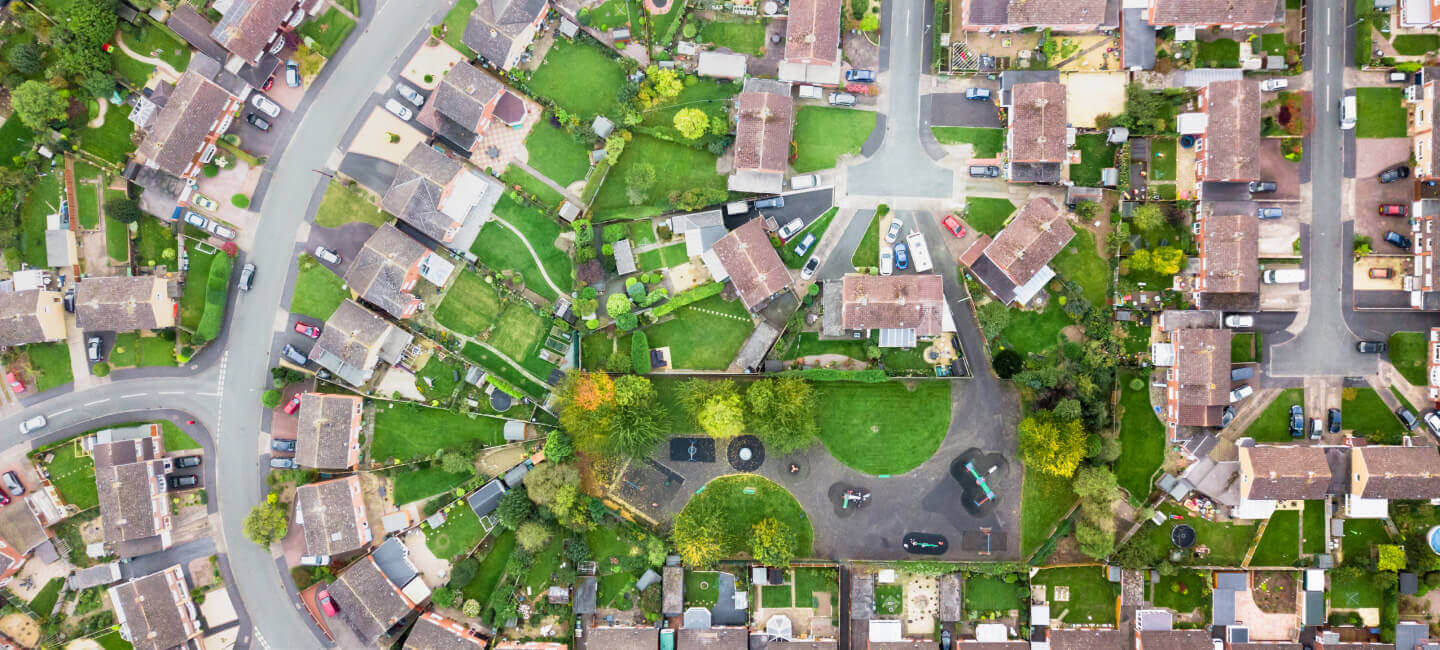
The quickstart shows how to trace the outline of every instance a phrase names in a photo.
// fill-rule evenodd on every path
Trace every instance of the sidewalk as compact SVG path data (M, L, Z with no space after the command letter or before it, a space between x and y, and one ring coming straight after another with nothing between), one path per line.
M110 380L98 378L91 374L85 347L85 339L84 334L77 326L73 314L67 314L67 342L70 352L70 360L74 383L74 391L79 392Z

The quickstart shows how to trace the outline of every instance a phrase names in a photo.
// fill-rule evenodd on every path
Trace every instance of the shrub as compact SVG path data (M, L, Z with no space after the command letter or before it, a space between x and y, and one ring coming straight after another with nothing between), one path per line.
M648 374L652 368L650 360L650 349L645 332L641 331L636 333L632 336L631 343L631 361L634 372L638 374Z
M215 257L211 265L207 279L204 309L199 323L191 340L198 345L212 340L217 336L224 319L233 261L228 255Z
M201 169L204 176L208 178L213 178L217 176L219 171L219 166L212 162L213 163L208 163Z
M281 391L274 389L270 389L262 393L261 402L264 407L272 409L278 407L281 399Z
M91 373L97 377L104 377L108 375L110 371L110 367L108 363L104 362L98 362L92 366Z
M231 202L235 207L243 209L248 208L250 203L249 197L243 194L236 193L231 198Z
M724 284L712 281L675 295L670 301L655 308L651 311L657 318L667 314L681 307L719 294L724 288Z

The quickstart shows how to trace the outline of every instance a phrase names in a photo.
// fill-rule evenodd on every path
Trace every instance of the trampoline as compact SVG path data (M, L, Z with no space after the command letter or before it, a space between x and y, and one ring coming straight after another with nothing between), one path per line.
M704 462L709 463L715 461L715 443L714 439L706 437L687 438L671 438L669 446L669 457L672 462Z
M730 442L727 451L727 459L730 465L739 472L752 472L756 470L763 464L765 456L763 444L755 435L743 435L735 438Z
M489 396L489 402L493 410L502 413L508 410L513 405L513 398L508 394L500 390L494 390Z
M1187 549L1193 546L1197 540L1197 534L1192 526L1185 524L1179 524L1173 527L1170 535L1172 543L1178 548L1183 549Z

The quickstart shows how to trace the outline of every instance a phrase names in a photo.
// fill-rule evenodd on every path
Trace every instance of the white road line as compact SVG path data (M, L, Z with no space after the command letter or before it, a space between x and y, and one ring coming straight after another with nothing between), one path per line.
M162 395L183 395L187 393L181 391L164 391L157 394Z
M86 403L85 402L84 406L92 406L108 402L110 399L106 398L108 399L104 399Z
M148 396L148 393L141 393L137 394L125 395L122 397L125 399L132 399L134 398Z
M66 408L66 409L52 413L51 417L59 416L67 413L72 411L74 408Z

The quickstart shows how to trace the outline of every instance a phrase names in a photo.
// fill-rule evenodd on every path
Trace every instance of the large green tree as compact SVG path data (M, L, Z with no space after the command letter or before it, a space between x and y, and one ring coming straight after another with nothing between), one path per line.
M516 531L516 542L520 547L533 554L542 550L549 541L552 533L549 527L538 521L530 521L521 525Z
M1087 434L1080 420L1065 420L1048 411L1040 411L1024 419L1019 426L1019 448L1026 467L1031 470L1066 478L1072 476L1087 453Z
M756 561L768 566L787 567L794 556L798 541L795 533L790 526L774 517L767 517L754 524L751 533L751 547L752 555Z
M792 377L763 379L752 383L746 391L746 402L749 428L775 453L788 453L805 447L812 443L818 431L813 387L803 379Z
M288 530L288 522L284 506L273 500L269 499L266 503L255 506L242 522L242 531L245 536L256 544L267 547L284 538Z
M578 485L580 481L579 469L572 464L567 464L548 462L537 466L525 475L523 482L529 497L535 503L542 506L549 506L554 500L557 493L564 485Z
M701 568L710 566L721 558L724 541L724 527L721 521L723 515L718 504L712 500L692 500L675 519L671 537L680 558L689 568Z
M44 132L51 123L64 118L67 102L55 89L43 82L31 80L25 82L11 92L11 103L15 113L26 126L37 132Z

